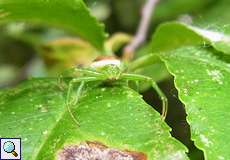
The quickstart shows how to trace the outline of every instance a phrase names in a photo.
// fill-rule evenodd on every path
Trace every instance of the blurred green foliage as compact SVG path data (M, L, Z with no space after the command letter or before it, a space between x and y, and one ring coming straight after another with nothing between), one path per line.
M63 58L69 56L64 56L60 62L60 55L63 49L62 47L66 48L68 46L62 46L54 48L49 44L53 41L62 41L62 39L70 38L73 36L64 31L44 26L18 22L12 22L7 24L1 24L0 29L0 86L3 87L13 83L32 76L51 75L53 76L58 75L62 71L63 67L67 67L75 63L77 65L82 58L76 60L79 56L76 45L69 44L68 53L72 55L71 58ZM114 33L122 31L133 34L137 27L141 11L141 7L144 1L140 0L85 0L86 4L89 6L91 11L98 19L106 24L106 30L111 35ZM160 22L167 20L175 20L180 16L184 14L188 14L192 16L204 12L207 8L207 10L215 4L216 0L202 0L204 1L196 0L162 0L157 7L153 19L153 30ZM50 61L50 57L44 56L44 52L53 52L49 54L55 57L59 56L59 61ZM92 60L98 54L96 50L90 59ZM92 51L86 49L83 52L87 54ZM77 61L70 61L70 59L74 59ZM8 69L8 73L4 71Z
M69 32L54 27L49 27L42 25L20 22L11 22L6 24L2 23L0 26L0 89L17 84L23 80L32 77L52 76L56 77L68 67L76 65L86 65L93 61L97 56L101 54L95 46L102 44L96 40L92 39L94 46L79 37ZM160 23L167 21L180 21L216 31L220 31L226 34L230 34L230 26L225 24L230 20L229 11L230 5L229 0L161 0L157 6L153 16L150 30L147 39L150 40L152 35ZM97 19L105 24L107 33L111 36L119 32L125 32L133 35L137 28L140 18L141 11L144 0L84 0L90 9L91 14L97 17ZM220 41L224 43L217 43L206 37L190 26L185 26L178 23L163 24L154 35L160 37L151 43L155 51L160 51L170 49L184 45L200 45L204 48L210 45L214 48L229 55L228 41ZM164 64L160 60L157 63L140 68L135 72L150 76L155 80L159 82L171 81L169 73ZM189 128L186 132L187 140L183 134L180 139L190 150L190 157L200 157L192 159L202 159L203 153L196 148L191 140L190 141ZM177 125L178 121L186 122L185 117L185 112L183 109L182 104L178 104L179 99L175 102L170 102L175 107L181 107L178 112L183 115L181 119L176 116L177 123L170 115L167 122L174 130ZM135 58L151 53L150 44L146 43L136 53ZM127 38L115 47L115 55L120 56L122 51L122 47L130 40L126 37ZM173 84L167 86L167 91L175 90ZM144 84L141 88L143 92L149 87ZM226 61L229 60L219 52L219 56ZM178 129L181 134L185 133L184 128ZM171 114L178 114L176 108ZM0 19L3 15L0 8ZM175 92L172 96L177 97ZM208 54L214 51L207 51ZM173 73L177 71L171 69ZM182 67L179 63L178 68ZM166 43L171 45L166 46ZM148 92L143 93L148 95ZM176 63L174 61L169 63ZM195 155L196 152L200 154ZM150 104L153 105L152 101Z

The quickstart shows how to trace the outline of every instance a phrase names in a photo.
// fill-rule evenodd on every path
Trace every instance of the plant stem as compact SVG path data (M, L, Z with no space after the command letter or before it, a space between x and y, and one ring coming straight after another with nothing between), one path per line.
M145 5L144 5L142 10L140 23L138 27L138 29L133 40L124 48L124 52L123 59L128 60L132 59L134 55L135 50L141 45L143 44L146 39L148 30L150 25L152 14L156 6L156 4L160 1L158 0L146 0L146 1Z
M144 67L157 63L161 62L160 61L159 57L157 55L153 54L148 54L146 55L136 59L129 64L128 71L132 71L132 72Z

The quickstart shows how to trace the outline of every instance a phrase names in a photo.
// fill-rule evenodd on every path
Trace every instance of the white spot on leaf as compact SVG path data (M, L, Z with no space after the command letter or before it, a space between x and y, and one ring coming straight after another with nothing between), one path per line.
M22 141L24 142L28 140L28 138L24 138Z
M218 158L217 156L218 160L224 160L226 159L222 156L218 156Z
M110 108L112 106L111 103L107 103L107 107Z
M223 84L222 78L223 80L223 74L218 70L206 70L208 75L210 76L212 80L220 84Z
M184 95L187 96L188 96L188 89L184 88L183 91Z
M43 130L43 135L47 135L48 133L48 131L46 129L44 132Z
M103 132L99 133L103 136L105 135L105 132Z
M200 137L201 141L203 142L205 146L210 147L210 146L212 143L205 135L201 134Z

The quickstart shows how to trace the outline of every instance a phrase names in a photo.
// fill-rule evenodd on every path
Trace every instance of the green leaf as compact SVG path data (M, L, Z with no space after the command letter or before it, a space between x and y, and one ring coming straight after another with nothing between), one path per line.
M18 1L12 0L0 0L0 21L4 22L15 21L21 21L37 23L50 25L59 27L67 30L78 35L92 43L96 47L99 49L103 49L103 45L105 37L104 28L102 25L97 22L96 18L90 15L89 11L85 5L82 0L70 0L66 1L54 0L22 0Z
M230 5L230 1L228 0L221 0L217 1L211 6L206 10L201 13L201 14L194 18L194 24L199 26L203 28L207 28L218 32L221 32L226 34L230 34L230 27L229 23L230 19L229 9Z
M175 85L178 90L181 101L185 104L188 117L187 117L191 127L192 139L198 147L204 151L206 159L215 160L230 159L229 149L230 145L227 143L230 139L229 133L230 109L230 105L229 101L230 97L229 93L230 83L230 70L229 63L224 62L216 55L214 50L210 48L194 47L183 47L169 52L161 53L160 55L170 72L175 78Z
M153 21L151 21L155 24L158 24L165 20L169 20L174 19L183 14L193 13L197 13L204 9L215 1L216 0L183 0L163 0L158 3L155 12L154 10ZM113 13L119 23L123 28L128 29L135 30L140 18L140 12L142 7L145 2L146 1L140 0L115 0L117 1L112 1L112 5ZM129 10L129 12L127 12L127 7Z
M1 115L0 124L3 129L0 132L1 137L21 137L23 142L22 145L23 159L28 160L42 160L47 159L51 160L55 158L60 151L65 146L76 144L77 146L80 142L91 141L97 141L109 147L116 148L122 150L127 149L131 151L141 152L147 155L149 159L154 160L155 159L170 160L172 159L183 160L187 159L184 146L172 138L169 133L169 127L160 119L160 115L144 102L140 95L131 89L117 85L110 87L96 87L86 88L82 95L78 105L72 107L72 112L79 122L80 127L78 127L69 114L65 105L66 94L65 91L67 83L58 84L56 79L35 79L26 82L12 89L0 92L0 113Z
M205 13L200 20L195 19L195 24L198 26L175 22L165 23L159 27L153 37L152 46L152 52L157 52L160 57L165 63L169 71L175 78L175 85L178 90L180 99L185 105L188 116L188 121L191 127L192 139L195 143L197 147L203 150L205 155L205 159L230 159L228 152L229 145L226 141L230 140L229 132L227 124L229 120L228 109L229 104L228 101L229 98L228 91L230 79L230 70L228 58L230 51L230 38L227 24L229 15L227 9L230 3L226 1L217 1L218 5ZM216 17L224 17L217 20ZM223 123L226 125L221 125Z
M183 14L192 13L190 12L195 13L203 9L207 6L211 4L211 3L216 0L201 0L203 1L197 0L188 0L184 1L180 0L173 0L169 1L160 1L156 9L156 11L154 14L153 19L156 20L161 21L167 19L171 19Z
M93 60L95 60L97 56L101 54L101 52L100 52L85 41L81 40L77 38L61 38L50 41L49 41L39 47L40 55L43 58L50 76L58 76L67 70L65 69L67 68L71 68L72 66L81 65L86 65L90 64Z
M224 33L200 28L177 22L171 22L160 25L153 37L152 46L152 50L155 51L165 51L183 46L190 45L203 45L204 47L208 44L213 46L216 50L223 52L227 54L230 54L230 36L224 34Z
M151 43L144 47L139 51L137 53L137 57L144 56L154 52L170 51L171 50L182 46L199 45L205 47L208 45L212 45L215 49L224 53L229 56L230 52L230 36L226 34L230 29L229 25L226 24L230 19L228 11L230 4L228 0L217 1L219 3L208 11L198 16L203 17L200 19L195 17L194 19L197 26L185 24L180 22L169 22L161 24L157 29L154 35L153 34L153 39ZM152 66L149 64L143 67L138 67L138 73L140 73L151 77L158 81L168 77L168 74L164 67L160 61L155 60L155 59L152 55L153 59L148 59L148 63L152 61ZM168 5L171 3L176 3L185 5L189 3L193 4L204 3L202 2L186 2L174 1L172 2L164 2ZM209 27L210 23L206 22L214 22L214 27ZM223 17L216 22L216 17ZM158 71L153 73L151 70ZM159 6L158 10L161 10ZM160 6L164 4L163 2Z
M164 64L158 56L154 54L150 54L152 53L150 49L152 48L148 45L141 48L135 55L135 60L131 62L128 66L129 73L130 72L135 72L133 73L144 75L150 77L155 81L158 82L163 80L169 78L170 75L166 68ZM146 83L141 83L139 88L141 92L146 90L150 88L151 86L150 84Z
M140 48L135 54L135 58L128 66L128 71L131 72L135 72L133 73L144 75L152 78L154 81L158 82L163 80L169 78L170 75L166 68L164 64L158 56L154 54L153 55L151 49L151 45L150 43ZM150 84L146 83L141 83L139 88L141 92L146 90L150 88L151 86Z

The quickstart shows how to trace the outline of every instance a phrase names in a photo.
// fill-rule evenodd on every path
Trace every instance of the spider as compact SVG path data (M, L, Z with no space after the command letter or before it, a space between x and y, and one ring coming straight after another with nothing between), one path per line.
M137 74L127 73L127 69L124 64L119 60L113 57L102 57L104 58L99 58L95 61L88 67L76 67L72 68L72 75L76 74L79 76L72 76L72 80L69 83L67 92L66 103L70 115L77 125L80 126L79 123L74 116L71 110L71 106L73 106L77 104L82 93L84 87L87 83L92 82L107 82L111 83L118 82L127 82L131 81L138 82L146 82L150 84L151 84L152 88L156 91L162 101L162 112L161 116L163 120L166 118L168 108L168 104L166 96L164 94L153 79L149 77ZM71 99L71 95L75 84L79 84L78 89L77 87L76 97L73 99ZM129 85L129 82L125 84Z

